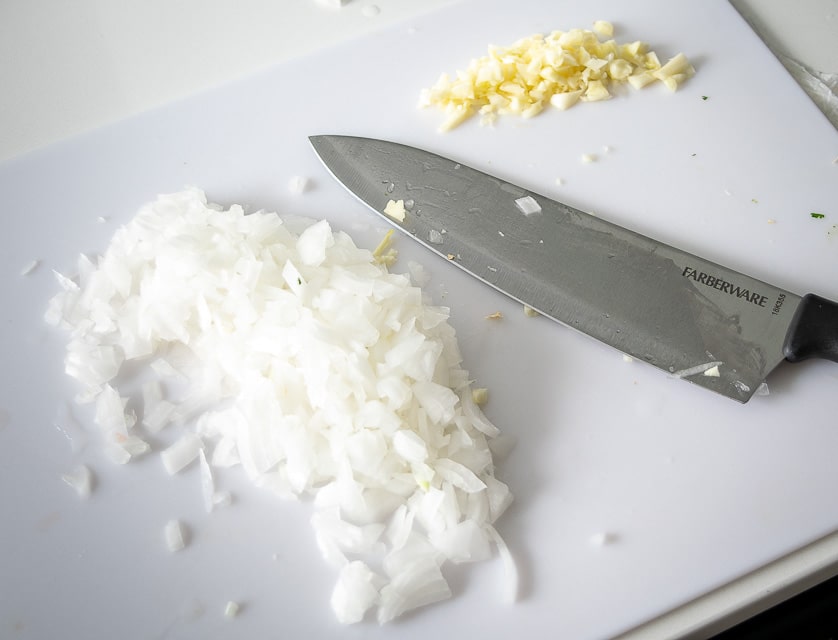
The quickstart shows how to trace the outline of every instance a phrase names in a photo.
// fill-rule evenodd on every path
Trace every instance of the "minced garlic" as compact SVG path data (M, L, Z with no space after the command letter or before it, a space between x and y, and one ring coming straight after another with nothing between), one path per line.
M444 109L448 116L439 129L445 131L452 129L476 114L481 114L483 124L491 123L500 114L514 114L527 118L538 114L549 104L560 110L568 109L578 101L600 101L611 97L611 84L628 82L636 90L659 80L672 91L696 71L682 52L663 65L646 43L639 41L621 44L612 39L613 25L604 21L596 21L593 30L573 29L567 32L555 31L548 35L538 34L522 39L508 47L490 46L487 56L472 60L467 69L456 73L455 78L444 73L431 88L423 90L419 106L436 106Z
M394 200L390 199L382 212L390 217L400 222L404 222L406 215L406 210L404 200Z

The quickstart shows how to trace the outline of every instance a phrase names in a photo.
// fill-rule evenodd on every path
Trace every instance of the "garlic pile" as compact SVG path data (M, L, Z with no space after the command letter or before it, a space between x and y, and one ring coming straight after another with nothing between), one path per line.
M562 111L580 101L598 101L610 98L613 85L628 83L637 90L658 80L672 91L696 72L685 55L680 52L663 66L645 42L637 41L620 45L612 38L613 26L605 21L597 21L592 30L573 29L567 32L555 31L548 35L538 34L524 38L508 47L489 46L488 55L471 61L466 70L458 71L454 78L444 73L431 88L421 91L420 107L436 106L443 109L448 116L439 129L448 132L477 113L482 116L481 124L490 124L500 114L514 114L527 118L537 115L549 104Z

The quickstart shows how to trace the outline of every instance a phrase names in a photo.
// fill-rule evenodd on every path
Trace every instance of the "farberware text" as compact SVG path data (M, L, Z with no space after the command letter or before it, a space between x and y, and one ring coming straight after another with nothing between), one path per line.
M746 300L760 307L766 307L768 301L767 297L758 293L726 281L688 266L683 269L682 275L706 286L725 292L732 296Z

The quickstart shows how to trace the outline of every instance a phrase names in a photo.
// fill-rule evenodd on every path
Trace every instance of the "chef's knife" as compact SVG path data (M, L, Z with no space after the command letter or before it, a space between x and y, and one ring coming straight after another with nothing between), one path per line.
M748 401L769 373L783 361L820 357L838 362L838 304L810 293L802 297L649 238L441 156L394 142L347 136L323 135L309 138L327 169L354 195L389 222L472 275L540 313L576 329L669 373L744 403Z

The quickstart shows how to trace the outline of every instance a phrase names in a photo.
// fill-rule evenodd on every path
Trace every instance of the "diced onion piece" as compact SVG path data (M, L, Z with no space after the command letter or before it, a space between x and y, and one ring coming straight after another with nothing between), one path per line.
M94 419L97 424L106 432L115 431L113 432L127 433L128 429L133 425L133 419L125 411L127 399L120 396L118 392L108 384L106 384L97 398L96 403L96 411Z
M470 562L486 560L490 555L489 541L485 527L479 525L473 520L469 519L437 531L432 531L429 536L430 541L450 560L456 563Z
M464 416L472 423L475 429L489 437L494 439L500 435L500 430L493 424L489 421L481 410L474 398L468 394L463 394L460 399Z
M127 464L131 459L131 454L118 444L113 442L105 442L103 449L104 454L113 462L117 464Z
M493 438L489 443L489 448L496 460L501 461L507 458L517 444L516 439L514 436L507 434L502 434Z
M231 619L235 617L239 614L240 610L240 604L234 601L228 601L225 606L224 613L225 618Z
M202 448L203 444L200 437L190 432L184 434L181 438L164 450L160 455L166 470L171 476L180 471L197 458Z
M203 448L200 448L198 452L202 494L205 508L208 513L214 509L215 503L215 487L213 475L205 454Z
M439 565L431 559L420 555L410 566L392 576L391 581L381 589L377 619L380 624L386 623L410 610L446 599L451 597L451 590L440 569Z
M487 532L496 546L503 563L507 577L506 587L504 590L504 599L511 604L518 600L519 578L517 567L514 558L507 545L503 539L493 526L487 524Z
M360 622L368 610L376 603L379 594L377 586L384 582L381 577L374 574L366 564L360 561L348 562L341 570L331 596L331 606L339 622L349 624Z
M427 443L415 432L408 430L398 430L393 436L393 448L396 453L407 461L417 463L424 463L428 456Z
M507 485L501 481L491 476L487 476L485 480L487 487L487 496L489 513L488 522L493 523L500 517L513 502L513 497Z
M361 526L344 521L336 508L314 513L311 519L311 523L315 532L316 538L324 557L330 564L338 568L343 567L347 561L345 553L358 554L364 554L372 552L375 548L385 528L383 524L377 523Z
M297 241L296 246L301 261L303 265L312 266L319 266L326 258L327 250L333 246L334 240L331 228L329 224L326 220L321 220L305 229L300 235Z
M85 464L80 464L69 472L61 476L63 481L73 488L81 498L88 498L92 489L93 478L90 470Z
M133 435L125 437L115 433L115 442L127 452L132 458L140 456L150 451L150 444L138 436Z
M424 287L428 285L430 281L430 276L429 274L423 265L414 261L409 261L407 267L412 279L415 284L420 287Z
M515 205L524 215L529 216L543 211L540 205L532 196L525 196L515 200Z
M164 535L167 548L172 552L176 552L184 549L187 543L187 533L185 527L179 520L174 519L167 522L164 529Z
M435 463L433 468L445 481L450 482L453 486L462 490L468 493L473 493L478 492L486 488L486 484L472 471L462 464L447 458L440 458Z
M166 400L160 400L159 402L146 409L143 414L143 424L151 433L156 433L162 430L165 426L169 424L176 414L176 405Z
M118 432L111 432L106 438L103 451L114 462L118 464L126 464L133 458L138 457L146 453L150 450L150 445L145 441L135 435L128 435Z
M164 358L160 358L150 363L150 368L159 376L164 379L174 379L186 382L188 379L184 374L176 369L173 364Z
M289 181L288 187L290 192L298 195L303 194L307 190L309 185L309 181L307 178L300 176L293 176Z

